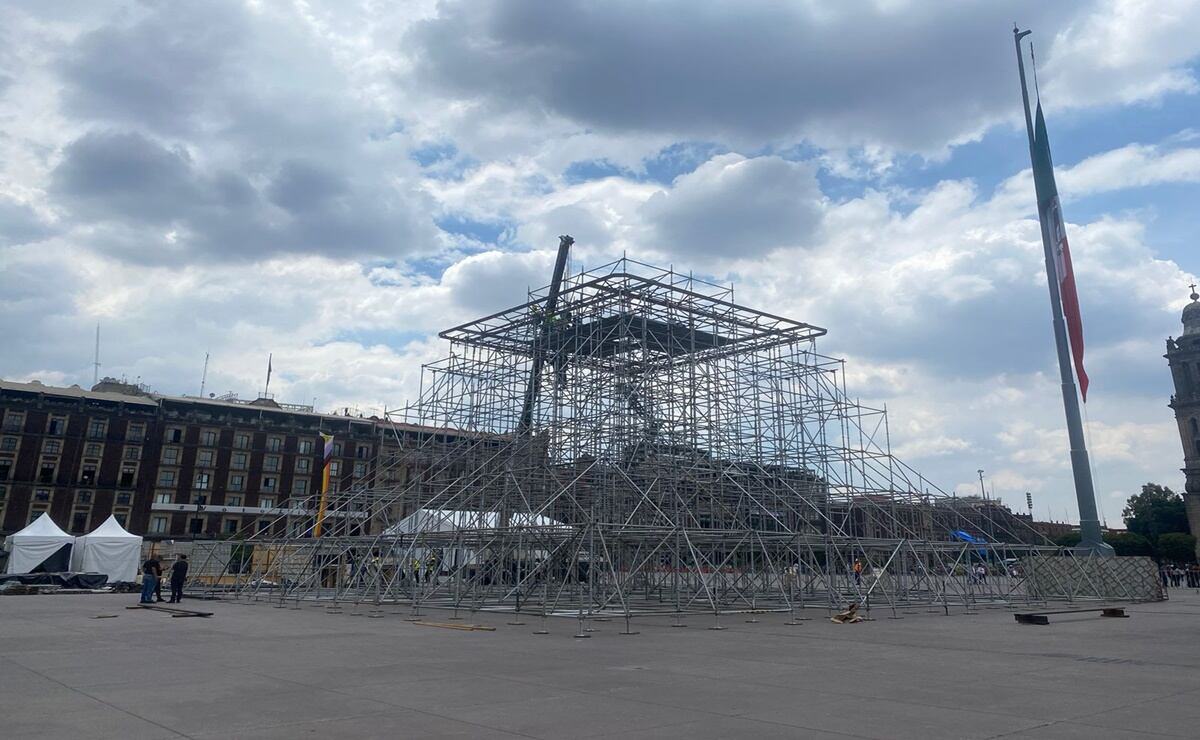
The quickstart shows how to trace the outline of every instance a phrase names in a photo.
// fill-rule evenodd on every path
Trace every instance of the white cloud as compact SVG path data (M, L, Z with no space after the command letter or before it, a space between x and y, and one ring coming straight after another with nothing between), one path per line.
M851 394L890 409L893 447L934 481L972 493L974 470L982 466L1006 502L1030 489L1060 508L1072 500L1046 302L1045 276L1029 174L989 171L985 177L1013 175L989 196L964 177L899 189L908 151L953 161L956 146L1017 115L1008 7L989 3L643 4L422 2L380 7L376 3L208 4L202 9L138 3L5 6L0 13L0 321L12 351L0 358L0 375L63 383L90 380L91 331L102 322L104 371L141 378L166 392L196 392L205 350L212 350L208 388L252 394L261 384L266 354L273 351L280 398L327 407L392 408L415 397L421 364L446 352L435 331L524 300L526 288L546 283L559 233L575 235L574 266L594 265L624 254L734 281L740 302L828 327L823 350L848 357ZM1186 269L1160 255L1139 214L1123 210L1069 225L1087 332L1094 456L1101 491L1124 490L1148 478L1178 485L1178 443L1164 402L1170 390L1159 342L1176 328ZM1193 89L1194 3L1029 3L1016 7L1047 41L1040 76L1048 102L1095 116L1096 106L1168 101ZM1154 144L1125 143L1058 170L1066 199L1154 184L1185 186L1200 179L1194 135L1186 131ZM582 161L619 174L580 182L567 168ZM437 229L456 220L500 232L498 239ZM823 192L826 176L864 181L866 190ZM424 152L442 161L425 168L413 159Z

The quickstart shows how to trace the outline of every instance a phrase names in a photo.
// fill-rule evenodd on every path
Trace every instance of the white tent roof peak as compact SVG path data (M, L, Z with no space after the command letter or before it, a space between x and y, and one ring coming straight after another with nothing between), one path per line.
M129 532L123 528L112 514L105 521L98 526L84 537L95 537L133 539L141 540L142 538Z
M47 512L43 512L38 518L21 530L10 536L14 538L61 538L71 540L73 538L56 525Z

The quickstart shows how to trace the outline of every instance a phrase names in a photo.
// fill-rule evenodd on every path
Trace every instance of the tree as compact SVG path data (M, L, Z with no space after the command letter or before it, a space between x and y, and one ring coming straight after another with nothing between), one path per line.
M1123 533L1107 533L1102 537L1106 543L1112 546L1116 555L1121 556L1151 556L1155 553L1152 543L1142 535L1131 532Z
M1122 513L1128 531L1143 536L1152 543L1156 543L1160 535L1173 532L1190 533L1183 498L1167 487L1152 483L1143 484L1141 493L1130 497Z
M1055 544L1061 547L1077 547L1081 541L1081 532L1075 531L1058 536L1053 540Z
M1144 537L1138 534L1130 532L1110 532L1103 535L1103 541L1112 546L1116 555L1121 556L1151 556L1155 553L1152 543ZM1077 547L1081 540L1080 533L1076 531L1061 535L1054 539L1055 544L1064 547Z
M1177 563L1189 563L1195 561L1196 538L1189 534L1175 532L1162 534L1158 539L1157 548L1160 558L1165 561Z

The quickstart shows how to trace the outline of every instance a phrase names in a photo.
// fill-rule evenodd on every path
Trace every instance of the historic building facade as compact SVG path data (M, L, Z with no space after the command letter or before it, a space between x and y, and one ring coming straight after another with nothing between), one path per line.
M1200 296L1192 285L1191 301L1182 311L1183 334L1177 339L1168 337L1166 355L1172 374L1175 390L1169 404L1175 413L1184 454L1185 491L1183 495L1190 528L1194 534L1200 535ZM1200 544L1197 553L1200 557Z
M380 445L395 434L374 419L313 413L311 409L262 399L249 402L159 395L131 385L106 379L90 390L0 381L0 535L17 531L45 511L67 532L83 535L112 514L130 531L151 538L210 537L268 530L275 534L302 534L311 524L321 486L322 450L321 433L334 435L330 490L336 493L373 486ZM343 522L343 532L368 532L372 524L364 518L361 523Z

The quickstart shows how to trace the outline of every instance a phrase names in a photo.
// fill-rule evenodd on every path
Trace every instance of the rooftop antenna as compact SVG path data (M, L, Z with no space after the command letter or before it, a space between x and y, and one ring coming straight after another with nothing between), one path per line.
M101 366L100 359L100 326L97 322L95 336L95 350L93 366L94 370L93 375L93 387L98 384L99 378L99 371Z
M203 399L206 383L206 379L210 353L206 351L199 396Z

